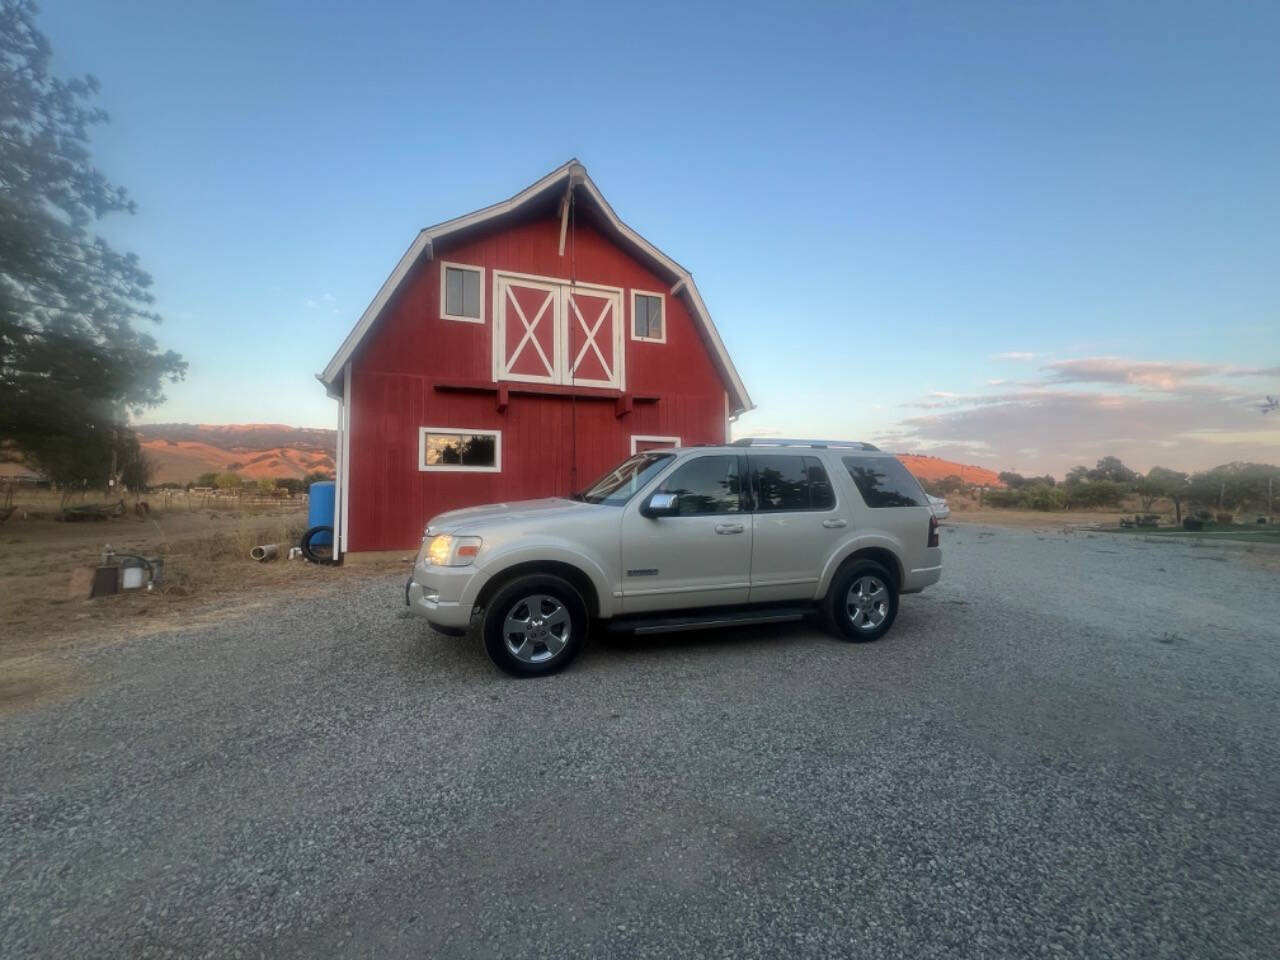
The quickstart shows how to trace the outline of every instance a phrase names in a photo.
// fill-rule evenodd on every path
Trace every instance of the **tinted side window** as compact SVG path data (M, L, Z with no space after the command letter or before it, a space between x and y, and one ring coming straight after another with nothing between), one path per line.
M809 484L812 510L825 510L833 508L836 502L833 488L830 480L819 458L805 456L804 461L805 469Z
M890 457L868 457L846 456L843 461L867 506L872 508L926 506L925 496L919 484L900 462Z
M706 456L692 460L679 467L662 485L661 490L677 494L679 516L688 516L739 512L741 508L740 476L737 456Z
M758 499L757 510L763 511L806 510L810 508L809 482L805 470L804 458L799 456L752 457L752 463L756 478L756 487Z

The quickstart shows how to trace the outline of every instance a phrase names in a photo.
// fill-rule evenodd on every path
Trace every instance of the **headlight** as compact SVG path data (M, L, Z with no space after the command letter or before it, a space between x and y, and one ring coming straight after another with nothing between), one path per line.
M425 560L428 564L442 566L463 566L471 564L479 553L482 543L481 537L465 536L453 536L446 533L432 538L428 541Z

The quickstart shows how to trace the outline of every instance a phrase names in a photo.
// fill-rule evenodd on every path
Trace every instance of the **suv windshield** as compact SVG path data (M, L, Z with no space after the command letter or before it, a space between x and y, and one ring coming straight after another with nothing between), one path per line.
M653 451L635 454L601 477L577 497L586 502L597 504L622 505L660 471L674 455L664 451Z

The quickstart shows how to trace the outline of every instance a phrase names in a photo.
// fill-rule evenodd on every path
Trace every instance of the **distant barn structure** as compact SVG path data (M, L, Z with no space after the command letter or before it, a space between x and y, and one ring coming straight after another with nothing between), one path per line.
M753 405L688 271L620 220L577 160L567 163L508 200L421 231L318 379L339 403L337 540L340 553L407 549L418 544L426 520L441 511L474 504L567 494L584 486L627 454L652 447L726 442L729 421Z

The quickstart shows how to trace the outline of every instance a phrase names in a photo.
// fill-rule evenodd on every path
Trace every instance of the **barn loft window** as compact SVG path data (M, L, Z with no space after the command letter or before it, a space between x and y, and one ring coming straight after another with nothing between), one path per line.
M494 430L422 427L420 431L420 471L462 472L499 472L501 468L501 432Z
M442 262L441 293L441 316L446 319L483 324L483 268Z
M666 339L665 333L664 298L661 294L637 290L632 293L632 309L633 323L632 338L636 340L665 343Z

